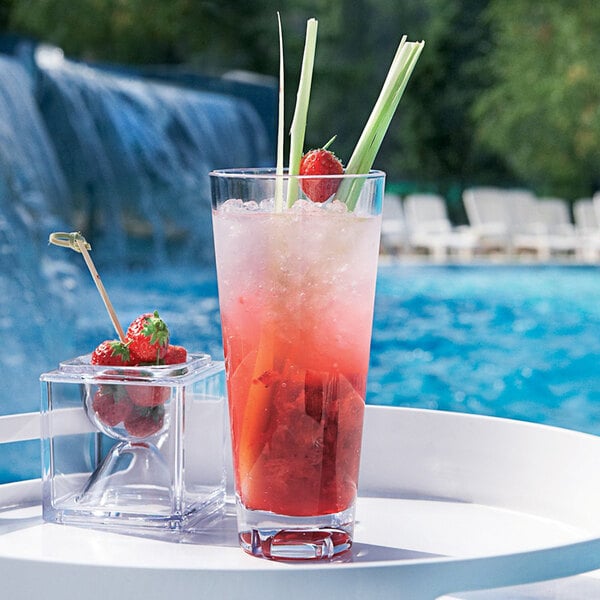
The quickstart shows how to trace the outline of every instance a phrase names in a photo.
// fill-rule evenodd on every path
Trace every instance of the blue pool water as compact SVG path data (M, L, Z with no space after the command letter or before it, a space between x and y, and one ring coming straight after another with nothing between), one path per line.
M501 416L545 423L600 434L600 269L596 267L558 266L436 266L384 265L379 270L367 401L372 404L418 407ZM222 357L216 283L212 270L157 271L151 278L143 274L108 274L104 280L124 324L145 310L158 308L171 328L175 342ZM98 341L114 335L95 291L90 289L87 305L94 308L79 319L77 347L85 353Z
M374 404L427 408L515 418L600 434L600 267L521 266L424 266L390 265L379 269L367 402ZM175 270L157 269L152 272L102 272L102 276L123 326L142 312L158 309L171 328L173 342L222 358L216 279L212 270L186 267ZM50 347L59 358L44 354L45 365L27 355L15 368L22 374L15 382L19 392L4 392L1 414L39 409L39 373L55 367L58 360L90 352L101 340L116 337L101 301L80 259L73 262L81 272L75 277L66 270L65 278L72 279L71 298L58 310L73 315L72 322L61 325L68 328L68 353L55 336ZM0 483L39 476L39 442L25 442L5 445L0 456ZM40 327L33 321L28 328Z
M566 427L600 434L600 269L592 267L494 267L396 267L382 269L379 276L368 401L375 403L430 408L516 418Z

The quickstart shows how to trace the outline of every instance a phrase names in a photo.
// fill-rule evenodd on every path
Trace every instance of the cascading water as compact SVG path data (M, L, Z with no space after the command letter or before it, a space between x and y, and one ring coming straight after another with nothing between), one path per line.
M0 415L39 409L39 374L56 367L59 361L92 349L77 347L77 338L88 324L86 313L104 311L98 296L98 306L91 306L87 300L93 285L81 258L76 253L47 245L49 232L81 230L92 244L94 259L103 272L130 266L171 268L181 264L207 264L213 256L208 172L214 168L259 166L273 162L268 132L254 108L244 100L216 93L200 92L123 76L64 59L60 51L39 49L33 62L0 55L0 313L1 365ZM33 444L10 455L11 468L3 464L0 481L39 474L38 446ZM157 307L139 305L139 313Z
M0 388L0 413L36 410L39 404L39 375L41 370L55 365L72 347L68 317L73 309L74 299L71 292L78 274L67 256L52 258L46 254L45 249L49 230L65 227L70 209L67 188L54 151L34 101L31 78L21 65L11 59L0 57L0 325L2 381Z
M212 242L208 172L214 168L255 166L271 162L272 153L264 126L254 109L246 102L219 94L194 91L122 76L63 59L59 50L38 50L39 79L38 100L74 198L83 229L87 230L101 254L109 248L108 259L128 263L164 262L174 257L170 254L174 249L201 262L212 257Z

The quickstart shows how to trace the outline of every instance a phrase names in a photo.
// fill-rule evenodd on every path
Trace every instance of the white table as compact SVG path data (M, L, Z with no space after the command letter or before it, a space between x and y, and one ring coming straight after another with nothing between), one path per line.
M355 547L347 557L331 563L275 563L247 556L237 547L234 518L229 514L219 526L188 544L43 523L39 503L39 481L0 485L0 505L14 507L0 512L0 576L4 597L14 600L35 598L91 600L111 598L176 599L225 598L293 599L298 598L366 598L433 599L455 592L495 588L565 577L600 569L600 438L560 429L502 419L433 411L368 406L366 419ZM14 417L22 438L35 437L35 415ZM17 435L2 416L0 426L13 440Z

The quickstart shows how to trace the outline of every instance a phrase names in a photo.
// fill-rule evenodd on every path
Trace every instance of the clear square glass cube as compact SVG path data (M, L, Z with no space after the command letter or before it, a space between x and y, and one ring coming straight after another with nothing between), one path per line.
M188 534L207 529L223 515L225 501L225 447L227 435L226 397L223 362L214 362L207 354L190 354L186 363L160 366L114 367L90 365L90 354L61 363L58 369L41 375L42 403L43 516L46 521L84 526L110 528L134 532L177 532Z

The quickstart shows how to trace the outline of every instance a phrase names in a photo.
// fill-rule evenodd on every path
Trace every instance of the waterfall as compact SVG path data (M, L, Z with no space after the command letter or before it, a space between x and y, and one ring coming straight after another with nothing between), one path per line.
M92 244L94 260L104 272L110 267L122 269L132 265L156 268L162 264L162 276L183 260L192 265L212 260L213 252L208 171L217 168L270 165L273 153L265 125L251 103L231 95L196 91L124 76L65 59L59 50L39 48L35 53L18 51L19 58L0 55L0 338L2 345L0 352L0 414L39 410L41 373L56 368L59 362L91 349L78 347L81 331L98 321L97 311L104 311L98 296L98 306L88 302L93 285L80 256L73 252L47 244L49 232L82 230ZM26 443L3 449L0 464L0 482L39 475L39 443ZM145 291L138 292L139 312L147 311Z
M66 183L33 96L32 78L16 60L0 57L0 337L2 344L0 359L2 382L0 389L0 413L36 410L39 405L39 376L42 371L53 367L71 351L70 319L76 302L73 291L81 274L67 255L52 255L47 252L48 231L66 228L71 208Z
M86 322L84 310L95 310L80 300L81 290L93 286L79 255L47 244L49 232L82 230L92 244L94 260L102 272L111 267L174 265L184 260L192 264L212 262L213 252L208 171L215 168L262 166L272 163L273 152L265 126L254 107L244 99L214 92L202 92L128 76L65 59L60 49L39 47L35 53L16 58L0 55L0 335L3 342L1 356L0 414L36 410L39 405L39 375L72 355L79 327Z
M117 74L64 59L57 50L40 49L36 55L39 69L38 101L70 188L82 229L93 239L98 252L111 261L124 263L162 263L184 255L202 262L213 257L210 209L209 170L216 168L259 166L270 161L272 155L264 125L251 105L242 100L215 93L195 91Z

